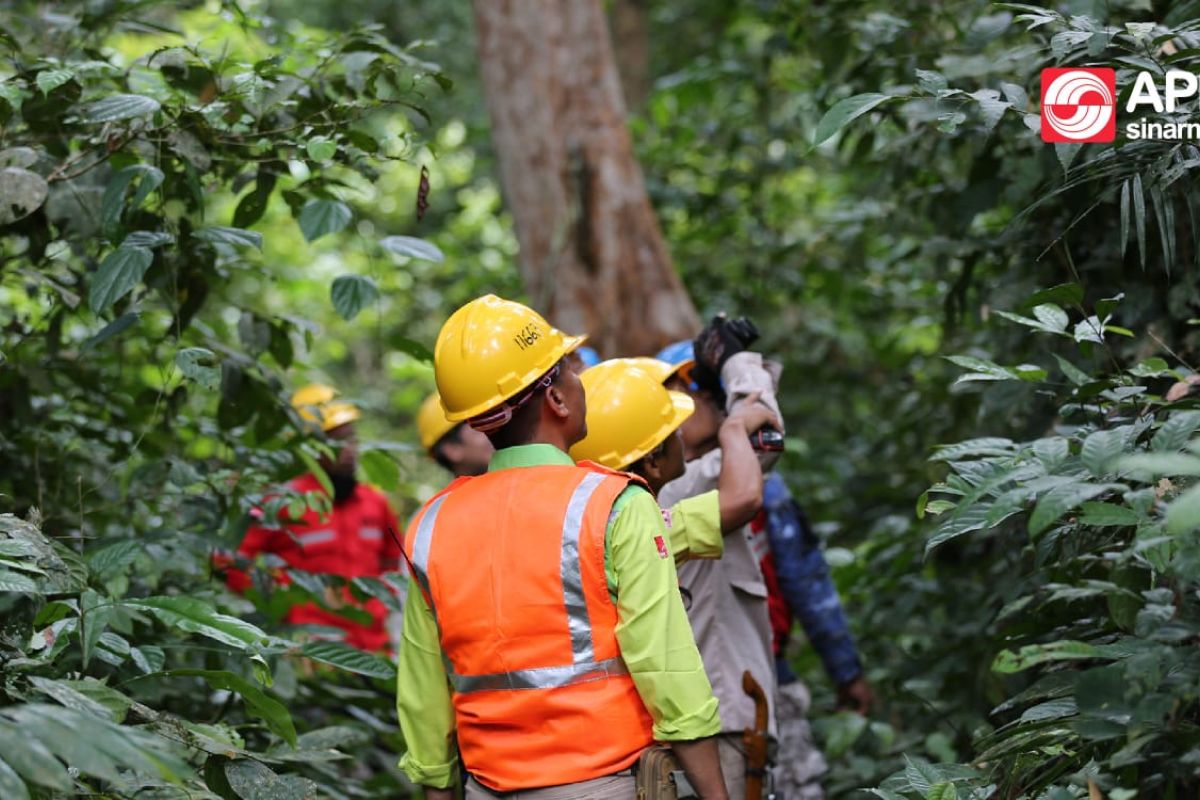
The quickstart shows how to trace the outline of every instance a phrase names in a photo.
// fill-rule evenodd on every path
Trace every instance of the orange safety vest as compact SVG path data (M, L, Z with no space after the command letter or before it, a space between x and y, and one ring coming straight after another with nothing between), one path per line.
M406 532L405 548L418 583L434 615L453 692L459 750L467 770L484 785L501 792L572 783L601 777L629 768L652 742L652 721L624 664L615 634L617 610L609 594L605 570L605 534L614 499L636 478L584 461L578 466L552 465L502 470L454 482L424 506Z

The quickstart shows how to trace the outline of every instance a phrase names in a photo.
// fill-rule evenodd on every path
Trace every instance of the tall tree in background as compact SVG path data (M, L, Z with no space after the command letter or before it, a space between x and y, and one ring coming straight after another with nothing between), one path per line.
M673 264L647 195L626 124L626 109L605 16L599 0L474 0L480 65L504 194L513 216L521 251L521 270L533 302L565 330L590 332L597 347L607 355L651 352L666 342L695 334L699 319Z

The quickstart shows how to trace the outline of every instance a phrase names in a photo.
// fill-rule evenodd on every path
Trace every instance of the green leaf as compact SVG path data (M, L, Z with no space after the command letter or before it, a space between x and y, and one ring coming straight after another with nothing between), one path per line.
M102 313L127 294L140 282L153 261L152 251L143 247L126 247L122 246L111 252L101 263L97 273L93 276L89 290L89 306L94 313L98 314Z
M325 493L329 497L334 497L334 492L332 483L327 473L314 456L303 448L298 451L298 454L310 473L315 477Z
M367 477L368 481L386 492L393 492L398 489L400 478L400 470L398 465L386 452L379 450L367 450L360 454L360 463Z
M1104 326L1098 317L1093 315L1088 317L1076 324L1073 334L1076 342L1090 342L1098 344L1104 344L1103 334Z
M396 672L391 662L374 653L366 652L342 642L326 641L315 641L304 644L300 650L301 655L354 673L387 680L394 680Z
M1070 362L1055 353L1055 358L1065 377L1077 386L1082 386L1091 382L1092 378Z
M267 695L255 685L235 673L223 670L179 669L157 673L165 677L187 676L203 678L210 687L234 692L241 696L246 705L247 712L264 720L270 729L294 747L297 737L293 721L287 709L283 704Z
M29 794L24 782L13 768L9 766L2 756L0 756L0 796L12 800L29 800Z
M1128 648L1121 645L1093 645L1080 641L1064 640L1044 644L1023 646L1017 653L1006 650L999 653L992 664L992 670L1004 674L1016 673L1047 662L1086 660L1091 659L1118 659L1127 657L1131 652Z
M933 787L944 780L942 773L934 766L922 760L915 760L906 755L904 756L905 763L904 776L913 790L923 795L927 795Z
M348 226L353 216L351 209L345 204L339 201L324 199L314 199L308 201L301 210L298 221L305 239L310 243L327 234L339 232Z
M317 136L308 140L305 145L307 154L311 160L319 162L325 162L332 158L336 154L338 147L336 143L327 137L323 136Z
M152 248L174 243L174 236L170 233L155 231L134 231L127 235L122 243L121 247L139 247Z
M829 139L851 121L867 113L882 103L892 98L887 95L875 93L863 93L840 101L827 111L818 123L814 137L813 145L817 146Z
M1141 362L1129 370L1129 374L1138 377L1159 377L1170 375L1171 371L1168 364L1164 359L1156 357L1152 357Z
M1140 261L1143 270L1145 269L1146 259L1146 234L1145 230L1146 216L1145 201L1140 173L1135 173L1132 179L1132 194L1134 210L1135 233L1138 245Z
M1130 216L1130 180L1126 179L1122 184L1120 199L1120 254L1123 258L1127 250Z
M229 245L235 247L252 247L261 251L263 246L263 237L261 233L234 227L212 226L197 230L192 234L195 238L212 243Z
M918 79L918 85L922 90L930 94L936 94L941 91L948 89L948 81L941 73L929 70L917 69L915 73Z
M185 377L198 383L205 389L209 391L216 391L219 385L220 373L215 354L209 349L197 347L183 348L176 354L175 361Z
M263 216L269 203L270 197L277 181L276 176L269 172L259 171L253 190L245 195L238 203L233 216L233 223L237 228L244 229L254 224Z
M152 114L157 112L161 107L158 101L146 96L129 94L118 94L85 106L82 111L83 118L86 122L97 123L109 122Z
M426 260L436 263L444 263L444 254L436 245L419 238L407 236L389 236L380 241L381 246L390 251L399 255Z
M158 188L164 181L164 173L157 168L146 164L135 164L117 171L108 182L101 201L101 226L106 231L114 230L126 211L125 194L130 184L135 178L139 179L138 187L128 206L129 210L136 210L154 189Z
M73 786L73 782L66 768L42 742L11 724L0 723L0 751L7 763L30 783L41 786L60 792L69 792Z
M957 791L954 783L946 780L931 787L925 797L925 800L957 800Z
M948 360L957 365L973 371L958 378L955 384L971 381L990 381L1019 380L1020 377L1016 371L999 365L989 360L967 356L954 355L944 357Z
M213 607L199 599L180 596L153 596L122 601L123 606L148 611L166 625L188 633L194 633L243 651L256 652L262 647L271 643L273 639L259 628L238 618L219 613Z
M67 83L74 77L74 73L70 70L64 69L49 69L40 71L36 77L36 84L44 96L48 94L55 89Z
M1143 472L1158 476L1200 476L1200 458L1188 454L1163 452L1159 453L1140 453L1123 456L1120 460L1118 466L1122 470L1136 473Z
M1133 526L1138 524L1143 520L1136 511L1128 507L1106 502L1085 502L1081 506L1080 524L1096 527L1116 527Z
M33 579L18 573L0 569L0 594L7 593L42 594L37 584Z
M1101 430L1088 435L1081 448L1081 460L1084 465L1094 477L1101 477L1111 471L1112 462L1124 452L1124 436L1121 431Z
M392 347L397 350L404 353L414 359L431 365L433 361L433 354L424 344L405 337L396 337L391 340Z
M313 781L295 774L278 775L264 765L248 759L240 759L226 762L224 766L225 776L229 786L240 800L315 800L326 795Z
M1166 524L1168 533L1175 536L1200 529L1200 484L1190 488L1170 503L1166 513Z
M1067 512L1075 508L1081 503L1109 491L1125 488L1118 484L1097 484L1073 482L1054 487L1040 498L1030 517L1028 527L1030 536L1036 538Z
M1176 411L1170 415L1155 434L1151 441L1151 449L1159 452L1180 450L1200 426L1200 411Z
M1033 313L1036 319L1040 321L1044 325L1047 330L1058 331L1064 331L1069 323L1069 318L1066 312L1056 305L1051 303L1044 303L1033 308Z
M348 321L353 319L368 305L378 299L380 293L373 280L367 277L354 275L344 275L335 279L331 287L331 299L334 307L342 318Z

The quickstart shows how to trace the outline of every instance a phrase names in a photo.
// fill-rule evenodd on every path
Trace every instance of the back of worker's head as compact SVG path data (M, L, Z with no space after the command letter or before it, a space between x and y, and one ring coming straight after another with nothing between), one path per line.
M553 443L564 450L584 437L586 406L583 389L576 372L565 361L565 357L584 341L583 337L569 337L548 324L539 314L526 306L488 294L461 307L447 321L440 332L434 352L435 376L446 418L452 422L466 421L471 427L486 434L497 450L537 442Z
M588 398L587 413L588 435L569 451L574 459L593 461L607 467L633 472L643 476L654 490L684 473L683 444L679 434L680 427L693 413L694 403L686 394L668 391L662 383L672 370L670 366L652 359L617 359L604 362L584 372L581 381Z
M416 420L421 446L438 464L457 477L480 475L487 471L490 458L494 450L487 437L464 423L447 420L439 395L435 392L426 398L418 412Z

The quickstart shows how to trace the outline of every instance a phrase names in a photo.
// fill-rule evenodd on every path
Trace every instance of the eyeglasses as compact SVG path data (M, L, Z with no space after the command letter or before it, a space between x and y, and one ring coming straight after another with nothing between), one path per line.
M468 420L468 425L479 432L487 433L497 430L510 422L513 416L537 394L551 387L560 374L563 367L564 362L561 358L554 366L529 388L509 401L489 411Z

